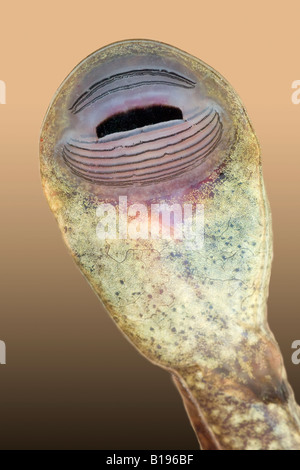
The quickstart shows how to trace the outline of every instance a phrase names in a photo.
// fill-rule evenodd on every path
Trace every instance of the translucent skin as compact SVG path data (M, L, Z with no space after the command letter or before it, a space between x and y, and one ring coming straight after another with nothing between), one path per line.
M173 47L152 41L137 40L117 43L95 52L75 68L60 87L49 108L42 127L40 153L43 188L67 245L80 269L121 330L142 354L171 373L182 396L191 421L203 449L300 449L299 410L287 380L279 348L267 324L266 310L272 253L272 236L270 214L262 177L259 145L247 115L236 93L223 77L201 61ZM103 202L117 206L120 195L127 196L129 204L144 204L150 210L152 203L202 203L205 211L205 235L203 249L192 250L187 240L133 239L98 240L96 233L97 220L96 209ZM183 110L183 120L159 126L149 126L143 130L114 134L98 139L95 130L98 124L114 114L149 105L173 105ZM195 152L191 157L187 151L191 137L188 133L185 146L169 134L189 132L194 129L201 139L193 141ZM192 115L204 116L208 108L215 114L213 124L197 127ZM91 86L99 82L102 95L77 113L72 112L88 102ZM167 160L166 150L157 150L158 137L170 154L176 148L176 157ZM131 150L139 142L140 154L134 157ZM143 169L144 160L150 165L150 171ZM112 150L112 136L118 144ZM162 69L172 74L161 76ZM116 77L108 82L102 82L108 77ZM139 223L149 224L147 217ZM74 151L73 143L81 148Z

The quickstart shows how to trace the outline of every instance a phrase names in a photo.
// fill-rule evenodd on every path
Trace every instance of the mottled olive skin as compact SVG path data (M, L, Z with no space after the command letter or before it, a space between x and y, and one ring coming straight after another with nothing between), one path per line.
M107 47L91 55L74 70L62 85L52 102L45 119L41 134L41 172L44 191L67 245L80 269L119 327L142 354L156 364L170 371L182 395L193 426L204 449L300 449L299 411L287 380L280 352L266 321L266 306L272 256L272 236L270 212L262 177L259 145L245 110L233 89L219 74L201 61L167 45L146 41L127 41ZM98 186L80 179L62 164L57 143L70 124L67 108L68 96L89 70L114 57L136 54L170 58L187 67L204 87L206 95L211 96L225 112L223 119L228 121L229 131L213 155L214 163L156 185L124 188ZM185 240L98 240L96 233L97 219L96 210L101 202L117 203L120 194L127 195L129 204L137 202L150 206L154 202L203 204L205 213L205 235L203 249L192 251Z

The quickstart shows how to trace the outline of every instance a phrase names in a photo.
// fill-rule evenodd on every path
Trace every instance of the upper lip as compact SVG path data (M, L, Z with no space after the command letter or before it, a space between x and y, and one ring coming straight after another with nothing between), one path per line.
M78 113L95 102L110 94L131 89L142 86L146 86L158 84L168 86L175 86L183 88L194 88L196 84L194 81L175 72L162 69L157 69L145 68L143 69L131 70L118 73L102 79L94 83L77 98L70 107L69 110L74 114Z

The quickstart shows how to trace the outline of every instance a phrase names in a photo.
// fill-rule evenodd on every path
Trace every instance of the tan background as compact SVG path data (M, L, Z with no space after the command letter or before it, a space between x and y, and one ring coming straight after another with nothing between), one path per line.
M184 412L179 396L167 374L142 358L120 334L73 263L62 241L58 228L43 196L39 179L38 158L39 129L49 102L60 83L76 64L93 51L111 42L124 39L147 38L170 43L202 59L225 76L239 93L248 111L262 147L264 175L273 213L275 240L275 258L272 275L269 308L270 324L281 346L292 385L300 402L300 367L291 363L291 342L300 337L299 298L299 193L300 147L299 136L300 106L291 103L292 81L300 79L299 60L300 2L242 1L165 1L60 1L1 2L0 57L0 78L7 84L7 105L0 105L0 137L1 172L0 181L1 229L0 339L7 343L7 366L0 366L0 449L7 449L140 449L197 449L197 443Z

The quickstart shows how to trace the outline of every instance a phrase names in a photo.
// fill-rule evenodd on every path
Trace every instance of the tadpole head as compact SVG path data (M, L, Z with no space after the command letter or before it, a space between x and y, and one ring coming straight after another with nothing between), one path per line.
M269 211L262 180L259 147L247 114L236 93L227 81L207 64L172 46L149 40L133 40L115 43L93 53L79 64L64 81L56 93L45 117L41 134L41 175L46 196L74 259L121 329L144 355L166 367L176 368L198 361L209 369L230 361L228 348L259 343L255 330L264 319L272 250ZM201 205L204 211L203 244L192 246L190 240L170 238L166 240L151 237L151 208L153 204ZM126 198L128 205L140 205L135 215L126 213L128 225L136 218L148 237L126 237L117 223L113 239L99 239L97 233L99 206L106 204L116 208L110 222L116 224L120 218L119 197ZM141 206L147 209L141 218ZM244 357L248 346L242 346Z

